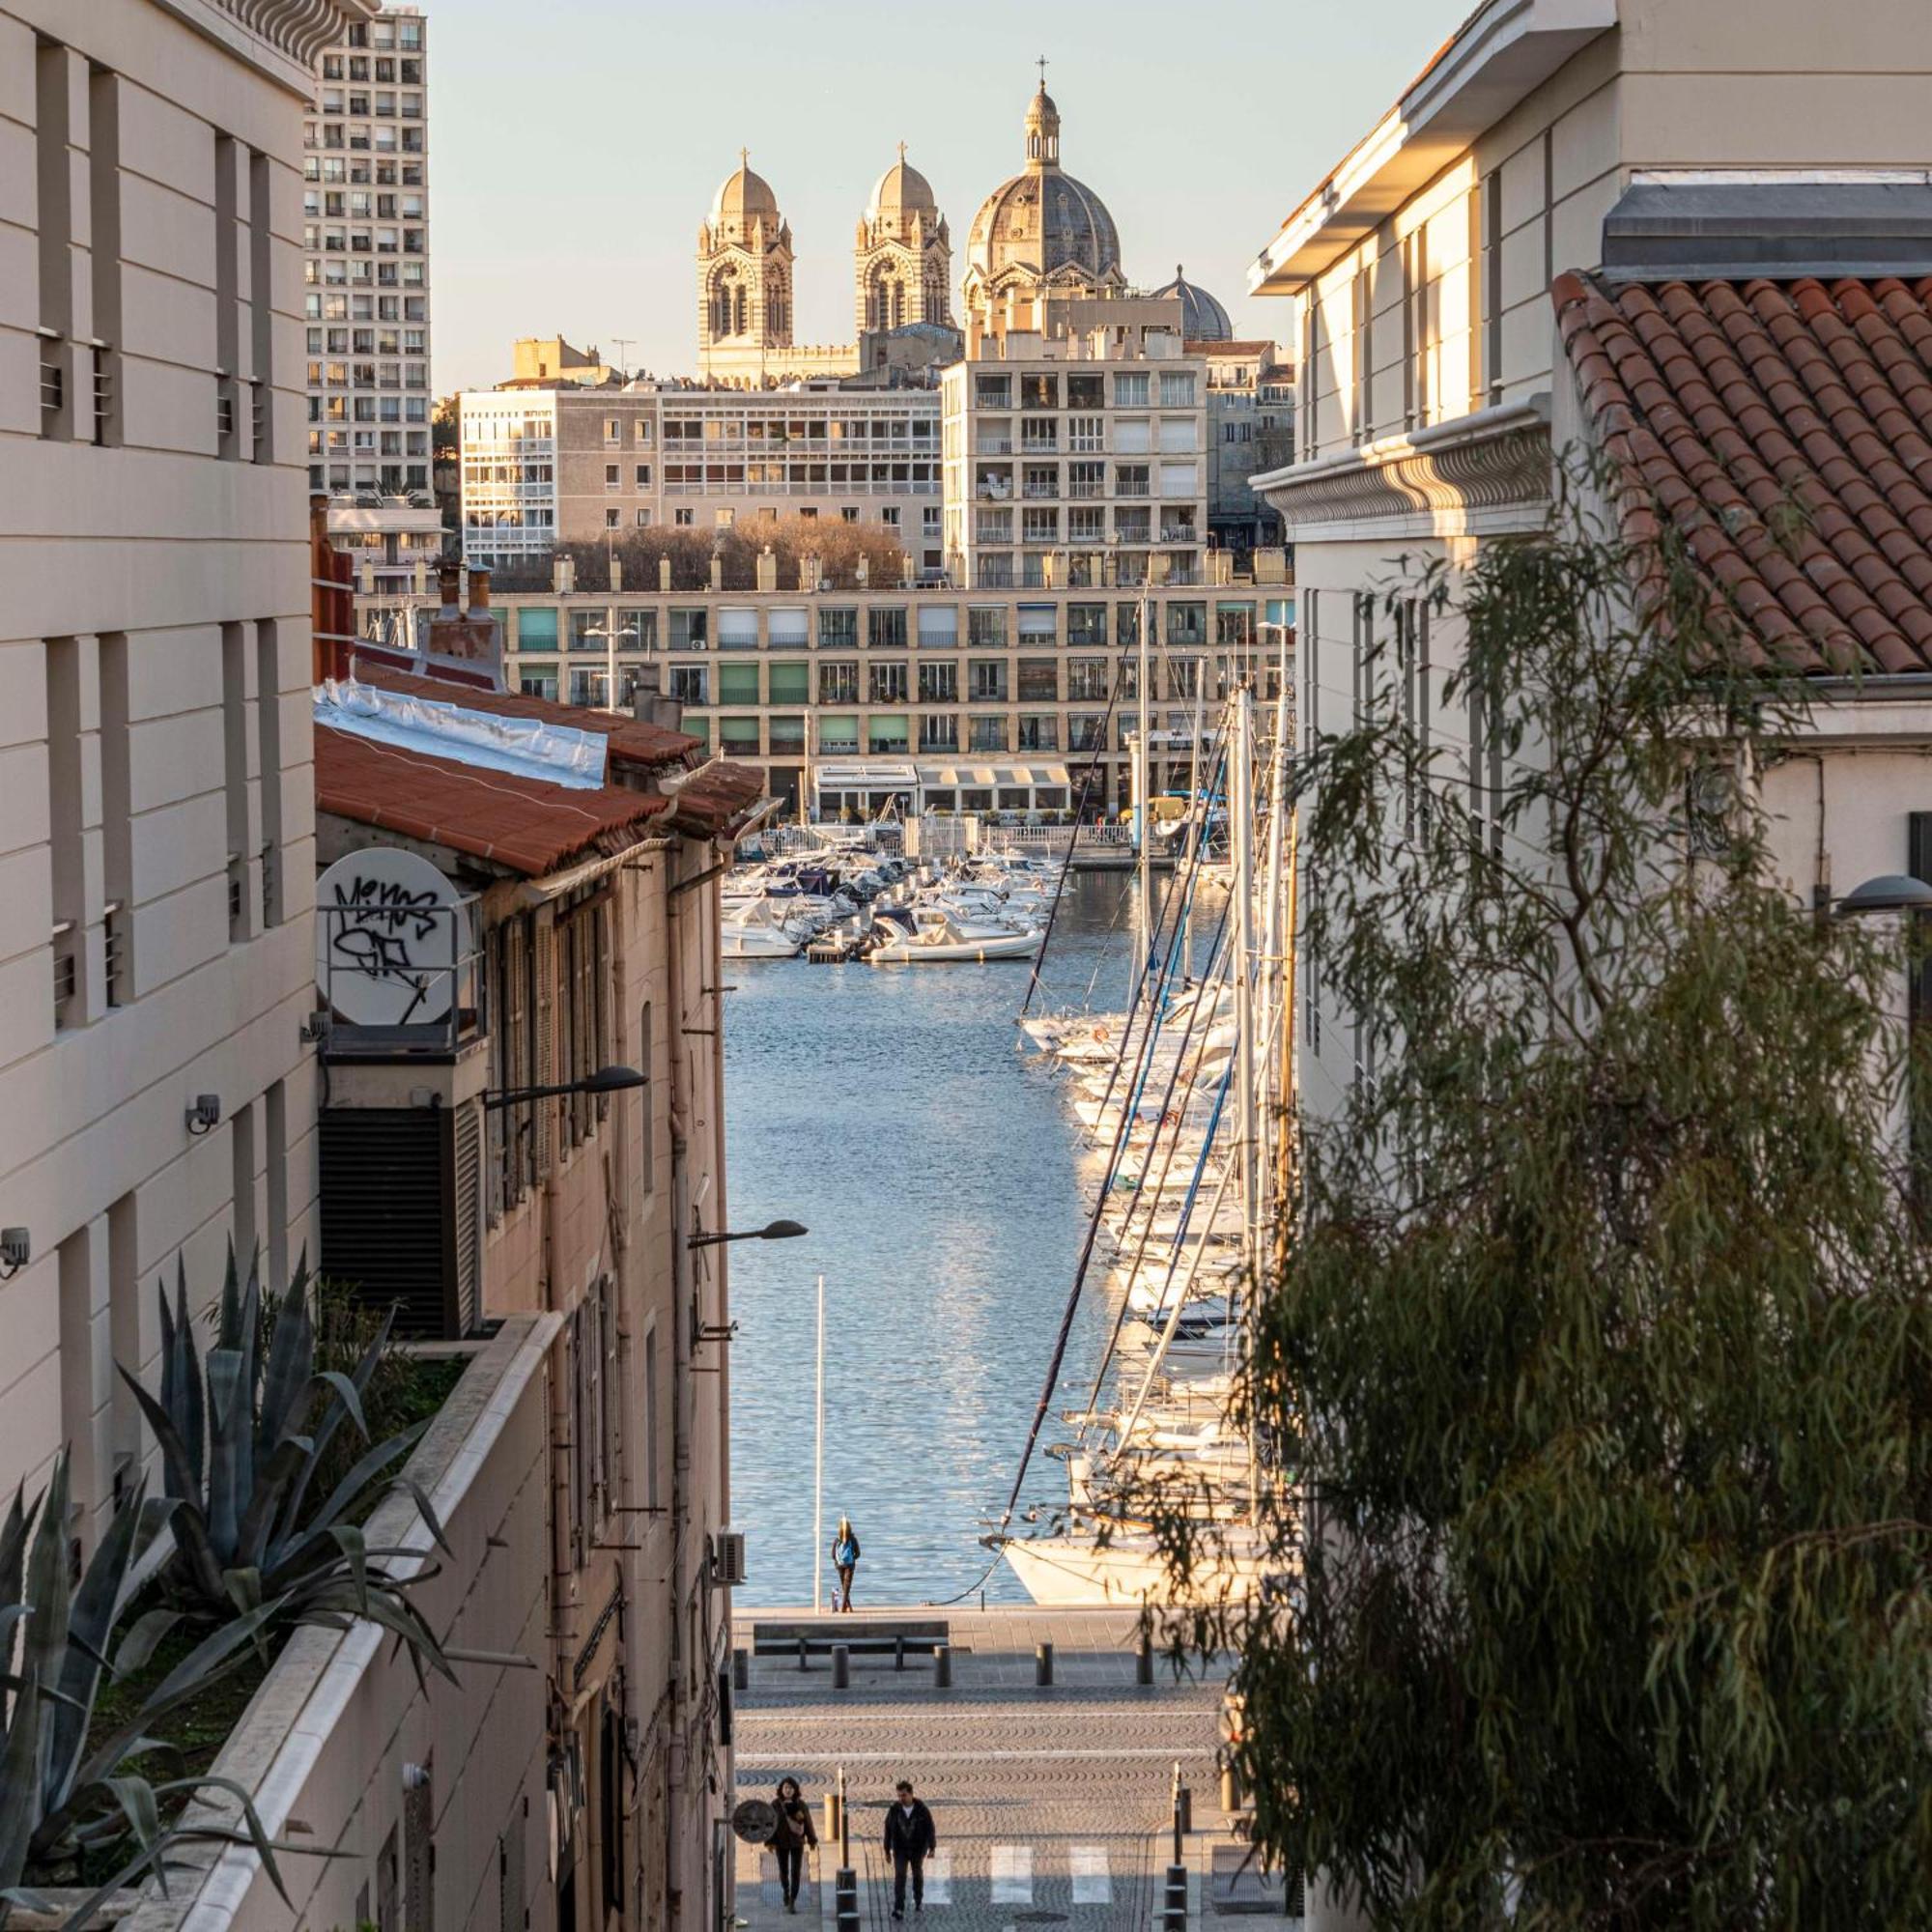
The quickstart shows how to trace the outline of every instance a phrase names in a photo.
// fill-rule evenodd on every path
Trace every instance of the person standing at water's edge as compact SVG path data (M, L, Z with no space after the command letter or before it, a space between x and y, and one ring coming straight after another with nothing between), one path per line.
M860 1543L848 1518L841 1515L836 1529L831 1552L837 1577L833 1607L835 1611L850 1611L852 1607L852 1585L855 1569L861 1554Z
M923 1914L924 1860L936 1849L936 1829L929 1808L915 1796L911 1780L901 1779L896 1786L896 1801L887 1811L884 1833L884 1849L893 1865L895 1893L893 1918L903 1920L907 1876L910 1870L915 1914Z
M817 1841L809 1807L803 1800L798 1780L788 1776L780 1780L775 1797L776 1823L771 1842L777 1855L783 1901L786 1912L796 1913L806 1849L816 1849Z

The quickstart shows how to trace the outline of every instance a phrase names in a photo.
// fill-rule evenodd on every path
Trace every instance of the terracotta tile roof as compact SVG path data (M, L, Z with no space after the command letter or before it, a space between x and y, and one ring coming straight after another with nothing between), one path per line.
M668 797L620 787L570 788L383 744L325 724L314 733L317 810L453 849L534 878L555 871L571 861L614 854L645 836L647 822L667 812Z
M676 786L673 796L676 802L675 828L714 836L727 830L765 796L762 775L756 768L718 758L706 763Z
M1560 330L1595 435L1623 473L1625 534L1641 541L1667 519L1766 661L1805 672L1932 670L1932 279L1684 281L1610 285L1566 273L1551 286Z
M700 743L691 736L624 716L518 694L476 690L466 684L454 689L446 680L428 678L399 670L376 658L357 656L352 669L358 680L405 695L459 704L464 707L526 718L606 736L609 764L645 770L689 765Z

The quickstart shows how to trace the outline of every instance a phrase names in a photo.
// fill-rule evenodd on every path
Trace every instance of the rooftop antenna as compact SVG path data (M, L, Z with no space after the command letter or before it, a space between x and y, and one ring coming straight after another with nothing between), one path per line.
M628 366L625 353L637 338L611 337L618 355L618 369L620 376L628 376Z

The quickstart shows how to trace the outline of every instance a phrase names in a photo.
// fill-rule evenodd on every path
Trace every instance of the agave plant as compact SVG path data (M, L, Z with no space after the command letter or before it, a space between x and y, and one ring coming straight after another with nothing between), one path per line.
M442 1647L384 1560L414 1551L370 1546L356 1519L385 1493L399 1489L412 1495L439 1547L448 1548L428 1498L399 1465L428 1426L427 1420L370 1446L325 1496L311 1497L313 1480L328 1446L345 1424L368 1441L362 1398L389 1335L386 1319L351 1373L318 1368L306 1259L276 1307L265 1350L260 1269L253 1264L242 1288L231 1247L214 1346L203 1361L196 1349L183 1266L179 1263L174 1307L159 1289L162 1345L159 1397L121 1368L161 1448L165 1512L176 1545L162 1577L173 1614L227 1616L273 1604L282 1618L338 1628L363 1616L389 1630L408 1646L418 1670L424 1662L452 1677Z
M30 1507L17 1492L0 1532L0 1658L13 1658L15 1667L0 1676L0 1907L53 1911L41 1888L72 1883L87 1864L113 1874L66 1922L80 1927L114 1890L153 1876L165 1891L178 1849L196 1843L251 1842L277 1889L283 1889L271 1842L245 1790L228 1778L208 1775L153 1782L134 1765L168 1749L153 1734L170 1713L195 1699L248 1658L281 1606L270 1600L221 1622L148 1691L136 1713L104 1739L92 1736L96 1697L104 1671L118 1678L140 1671L176 1619L169 1612L137 1618L110 1654L111 1639L131 1567L156 1524L139 1491L113 1518L76 1589L71 1588L65 1537L70 1492L68 1459L62 1452L43 1496ZM163 1813L216 1790L238 1801L241 1828L211 1820L164 1822Z

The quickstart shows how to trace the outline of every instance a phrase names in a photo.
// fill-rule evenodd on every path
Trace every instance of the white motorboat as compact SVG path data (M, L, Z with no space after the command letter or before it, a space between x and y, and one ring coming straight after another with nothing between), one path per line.
M1039 932L965 925L944 912L923 909L917 911L912 931L890 936L864 955L873 964L930 963L977 963L995 960L1035 958L1042 946Z
M722 956L734 959L792 957L819 924L814 916L796 911L797 901L762 897L752 901L724 918L720 924Z
M1011 1538L1001 1546L1002 1554L1035 1602L1043 1605L1150 1605L1159 1606L1206 1606L1248 1601L1259 1594L1265 1572L1262 1552L1246 1538L1211 1555L1205 1551L1183 1583L1177 1581L1152 1535L1120 1528L1105 1537L1082 1529L1052 1536Z

